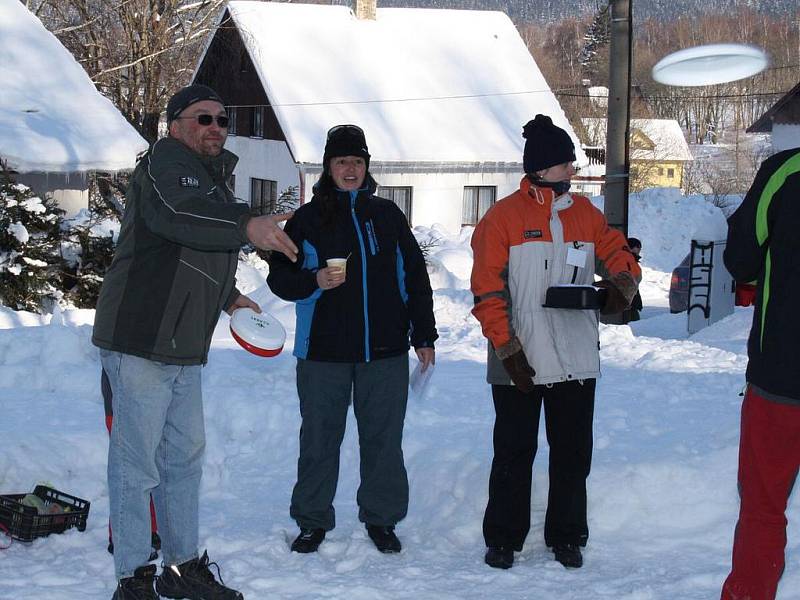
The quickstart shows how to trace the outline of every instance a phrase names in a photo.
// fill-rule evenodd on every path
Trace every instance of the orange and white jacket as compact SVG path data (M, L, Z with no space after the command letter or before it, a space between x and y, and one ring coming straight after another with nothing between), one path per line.
M611 279L630 302L641 278L641 272L621 232L609 227L603 214L584 196L568 193L555 198L552 189L533 185L525 176L519 190L495 204L477 225L471 240L474 263L470 281L475 303L472 313L480 321L483 333L489 340L488 382L492 384L512 384L500 360L514 353L521 345L530 364L536 372L534 383L538 385L600 377L597 311L543 308L547 287L561 284L592 285L595 273Z

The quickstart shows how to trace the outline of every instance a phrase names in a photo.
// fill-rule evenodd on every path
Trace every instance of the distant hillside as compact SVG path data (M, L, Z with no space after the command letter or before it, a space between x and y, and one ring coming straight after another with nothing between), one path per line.
M605 4L604 0L378 0L378 6L387 7L448 8L453 9L492 10L504 11L516 22L542 22L557 21L569 16L578 16L595 13L597 7ZM634 19L638 21L653 18L660 20L669 20L679 16L694 13L726 13L736 6L745 5L759 12L786 15L797 14L797 0L633 0ZM337 4L349 4L349 0L333 0Z

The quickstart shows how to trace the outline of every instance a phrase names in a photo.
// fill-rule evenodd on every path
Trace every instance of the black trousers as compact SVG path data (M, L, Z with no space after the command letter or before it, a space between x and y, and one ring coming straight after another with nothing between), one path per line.
M341 444L344 438L348 411L351 398L357 423L360 455L360 484L357 494L360 521L370 525L393 526L406 516L409 500L409 487L402 449L402 437L407 404L409 366L407 354L364 363L338 363L297 359L297 386L302 419L298 465L298 477L292 495L290 515L301 528L321 528L329 531L335 527L334 499L338 482Z
M494 455L489 484L489 498L484 518L483 529L486 545L521 550L530 528L532 468L536 452L540 410L544 403L547 440L550 448L548 500L544 530L545 542L549 547L565 543L585 546L588 538L586 484L591 465L593 439L592 428L596 379L555 383L551 386L537 385L531 394L523 394L515 386L493 385L492 392L496 415L493 439Z

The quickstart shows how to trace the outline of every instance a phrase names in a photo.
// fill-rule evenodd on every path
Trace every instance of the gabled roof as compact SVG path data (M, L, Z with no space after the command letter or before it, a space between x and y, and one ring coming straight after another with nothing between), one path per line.
M640 134L643 140L652 141L652 148L649 143L643 145L647 147L637 147L632 143L630 150L630 160L671 161L687 161L694 160L679 123L671 119L631 119L630 126L632 142ZM605 145L607 120L603 118L582 118L582 122L589 138L587 145Z
M0 133L0 159L8 161L9 167L20 172L42 171L53 172L68 172L92 170L114 171L134 167L136 154L147 148L147 143L125 119L112 103L98 92L84 70L64 47L19 0L0 0Z
M292 153L297 163L321 163L327 129L336 124L353 123L363 127L373 161L426 162L522 162L522 125L539 113L548 114L579 143L564 113L510 19L500 12L394 8L378 8L376 20L357 20L349 7L242 1L231 1L227 7L242 37Z
M783 112L791 112L794 118L789 121L793 124L800 124L800 82L795 87L783 96L745 131L749 133L763 133L772 131L774 120ZM785 122L781 120L778 122Z

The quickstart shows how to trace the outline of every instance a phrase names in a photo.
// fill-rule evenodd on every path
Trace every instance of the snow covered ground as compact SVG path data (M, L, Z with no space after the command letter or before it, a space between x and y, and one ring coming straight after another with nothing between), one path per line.
M513 569L499 572L484 565L481 525L491 458L492 403L484 377L485 342L470 312L472 301L467 282L470 266L469 229L454 237L436 229L416 231L420 238L440 238L430 261L439 333L436 370L425 397L410 398L404 446L411 487L410 516L397 527L405 550L391 557L377 553L356 518L357 442L352 416L342 450L342 469L336 503L338 522L316 555L290 554L289 545L297 530L287 511L295 473L299 420L290 347L274 359L257 358L240 349L227 332L227 316L220 320L204 377L208 447L202 490L201 543L221 566L225 581L243 591L248 600L302 598L363 600L488 598L658 600L715 599L727 571L738 505L736 479L739 410L751 309L737 309L733 315L691 337L686 333L686 314L671 315L666 305L670 270L687 251L692 226L714 212L696 199L678 199L660 190L631 203L631 234L641 238L644 246L643 319L631 326L601 326L603 376L598 385L593 470L589 480L590 537L583 569L568 571L553 561L542 540L548 448L542 432L535 468L531 534ZM92 502L88 528L0 549L0 600L109 600L114 588L112 560L106 551L108 500L105 477L107 447L96 349L89 343L93 311L79 310L43 316L0 309L0 493L26 492L41 480ZM240 285L294 332L294 307L275 298L264 285L264 264L252 260L240 268ZM800 502L796 493L790 503L787 569L778 596L781 600L800 599Z

